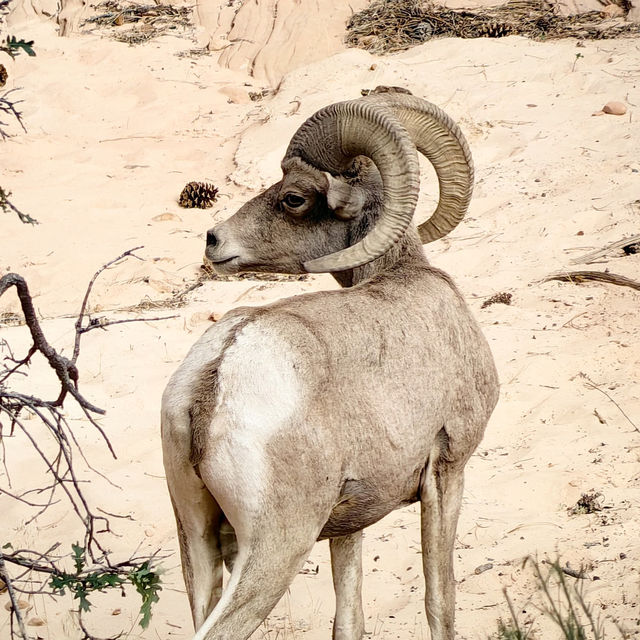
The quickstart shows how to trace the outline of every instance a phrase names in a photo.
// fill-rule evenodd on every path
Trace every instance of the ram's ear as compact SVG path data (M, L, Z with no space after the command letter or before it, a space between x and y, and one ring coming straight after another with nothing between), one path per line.
M365 202L365 197L362 189L353 186L333 176L327 172L324 172L327 182L326 196L328 205L334 212L337 217L343 220L349 220L358 216Z

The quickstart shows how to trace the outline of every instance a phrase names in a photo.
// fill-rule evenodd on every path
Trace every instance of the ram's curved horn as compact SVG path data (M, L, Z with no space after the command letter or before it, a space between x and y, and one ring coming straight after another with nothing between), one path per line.
M432 163L438 177L440 193L438 206L430 218L419 226L420 237L423 243L431 242L445 236L460 223L466 213L473 189L474 171L472 158L467 142L456 123L436 105L407 93L387 92L380 88L363 100L392 110L401 123L406 128L418 150Z
M381 216L372 230L358 243L341 251L309 261L304 266L308 272L327 272L347 270L367 263L385 254L402 235L411 221L415 210L419 189L419 169L416 149L407 132L399 123L393 112L371 101L355 100L334 104L319 111L306 121L293 136L285 156L285 161L291 157L297 156L318 169L337 175L347 170L355 157L361 155L371 158L379 170L383 184L383 207Z

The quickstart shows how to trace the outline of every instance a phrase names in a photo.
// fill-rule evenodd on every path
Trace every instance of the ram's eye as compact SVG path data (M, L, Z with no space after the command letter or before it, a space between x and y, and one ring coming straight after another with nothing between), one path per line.
M305 198L301 196L291 193L287 193L284 197L282 201L286 206L293 209L298 208L304 204L305 204Z

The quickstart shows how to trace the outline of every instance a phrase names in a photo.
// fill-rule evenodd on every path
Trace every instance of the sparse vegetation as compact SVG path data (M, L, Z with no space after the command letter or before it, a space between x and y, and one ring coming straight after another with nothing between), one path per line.
M585 581L576 578L586 576L586 570L574 571L562 566L559 560L551 562L540 562L530 557L524 561L524 567L531 567L534 576L536 591L529 599L527 605L535 608L541 615L541 623L545 619L551 621L557 629L557 634L552 637L558 640L606 640L604 621L597 616L585 593ZM521 620L517 612L522 609L514 606L505 589L505 596L509 610L509 617L506 621L502 619L498 620L498 630L491 638L495 640L552 640L546 632L542 635L533 619ZM625 632L616 625L620 638L627 638Z
M112 532L109 519L99 513L100 508L92 505L85 494L77 459L78 454L90 471L94 472L72 428L64 403L69 394L74 398L84 417L83 422L92 426L115 458L114 448L96 418L105 412L91 403L80 393L77 363L82 335L91 330L138 319L93 322L87 311L90 292L97 277L107 268L132 255L131 249L99 269L90 281L75 328L74 352L70 358L60 355L47 341L39 323L26 282L19 275L10 273L0 278L0 297L11 287L16 287L26 324L30 331L33 343L23 358L16 357L6 340L0 341L0 350L4 355L0 365L0 457L4 470L0 494L21 503L27 512L34 511L28 522L33 522L62 499L80 521L82 541L70 544L71 554L58 551L70 541L57 542L44 550L15 548L13 541L7 540L9 525L0 541L0 591L7 590L10 598L11 637L28 640L23 609L26 602L19 600L18 594L43 594L58 597L70 594L77 603L78 623L85 640L95 639L84 624L83 614L91 611L91 594L111 589L122 590L129 583L141 596L140 625L147 628L151 615L151 606L159 600L160 578L156 566L157 552L151 555L134 555L115 563L103 541L103 536ZM27 375L27 369L37 352L44 356L55 373L60 385L58 398L48 400L16 390L11 383L15 378ZM44 466L44 475L29 488L12 486L8 463L14 442L21 450L29 447ZM9 573L8 565L17 569ZM71 560L73 570L68 569Z
M11 0L1 0L0 5L0 53L3 52L13 59L22 52L30 56L36 56L33 46L34 42L19 39L15 36L3 34L4 17L8 12L8 8ZM17 89L11 89L0 95L0 116L8 116L11 120L15 120L22 128L26 132L21 113L16 107L22 100L15 100L12 94ZM11 192L4 189L0 185L0 209L5 213L11 211L17 214L20 220L24 223L37 224L36 220L18 209L9 199ZM6 128L10 124L0 119L0 140L4 141L11 136ZM5 86L8 78L8 73L4 65L0 65L0 87Z
M602 504L603 494L599 492L591 491L592 492L583 493L575 505L568 510L570 515L590 514L601 511L603 508Z
M481 306L482 309L494 304L500 304L511 305L512 301L512 293L500 292L493 295L484 301Z
M183 30L190 28L191 24L191 14L194 9L190 6L176 6L169 3L142 4L125 0L106 0L93 6L97 14L84 20L83 27L91 29L99 29L115 39L133 45L142 44L154 38L178 29Z
M496 38L512 35L520 35L540 40L552 38L572 37L586 39L599 39L639 34L640 26L634 22L616 21L605 22L601 11L590 11L574 15L562 15L554 5L543 0L515 0L494 6L469 9L452 9L424 0L399 0L392 2L385 0L373 0L366 8L352 15L347 25L346 43L350 46L362 48L374 53L391 53L421 44L433 38L444 37L475 38L481 37Z
M35 56L36 54L32 46L35 41L26 41L23 39L18 39L14 36L7 36L5 41L0 46L0 51L8 54L11 58L15 58L20 52L23 52L30 56Z

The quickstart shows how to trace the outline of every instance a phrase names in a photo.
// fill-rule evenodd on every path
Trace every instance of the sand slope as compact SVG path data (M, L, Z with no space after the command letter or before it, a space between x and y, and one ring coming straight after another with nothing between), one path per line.
M523 604L532 588L531 573L520 566L528 553L593 566L586 590L598 613L616 620L639 637L640 499L639 292L604 284L539 283L548 273L568 268L606 269L640 280L640 257L614 252L594 265L569 265L572 258L639 232L640 162L637 157L640 51L636 40L536 43L513 37L497 40L440 40L385 59L347 50L286 72L276 95L254 103L247 96L264 85L247 74L248 66L224 69L215 56L178 57L195 45L184 33L132 47L93 34L60 39L53 22L31 18L13 30L35 40L38 57L3 61L10 74L8 88L20 86L27 132L0 144L0 184L14 193L13 202L41 222L33 228L8 215L0 216L0 268L26 276L50 342L69 353L74 320L88 280L99 265L136 245L141 260L130 260L102 275L91 302L97 315L130 317L117 310L174 296L197 279L206 230L279 175L279 161L294 130L318 108L380 84L402 85L445 108L463 126L477 164L477 186L468 219L447 238L426 248L433 263L452 274L484 328L494 351L502 383L501 399L482 445L470 462L456 558L459 637L486 638L506 611L501 588L507 587L513 600ZM144 312L148 315L179 315L171 320L123 325L85 335L80 363L83 393L108 412L101 422L119 454L113 461L92 430L78 421L78 433L91 459L121 490L93 476L88 491L106 511L131 515L131 520L114 520L113 553L161 548L174 554L165 561L165 588L150 630L141 634L135 625L136 599L109 596L88 623L100 635L131 628L130 637L189 638L192 631L178 563L173 518L162 475L158 422L160 395L168 377L206 325L208 313L335 285L328 275L297 282L208 282L188 295L186 306ZM425 638L428 634L422 604L417 510L413 507L393 514L365 533L365 607L368 631L376 638ZM328 638L333 602L326 544L320 544L309 561L319 574L302 575L255 637ZM74 542L79 530L63 505L24 528L29 512L0 495L3 537L42 547L55 540ZM37 633L45 639L76 638L67 603L34 598L35 610L48 621ZM219 186L222 195L212 210L181 210L175 201L184 183L203 178ZM33 466L18 439L4 438L13 486L33 479ZM604 493L605 511L571 517L566 510L591 489ZM18 351L29 343L23 327L0 326L0 334ZM433 179L426 167L420 212L425 218L436 200ZM630 111L623 117L590 115L610 99L625 101ZM48 391L55 387L41 363L35 363L31 382ZM483 300L499 291L513 293L513 304L481 307ZM18 311L13 294L1 298L0 313ZM0 617L0 638L9 637L6 617ZM494 567L478 575L473 570L489 562ZM537 613L524 604L524 619Z

